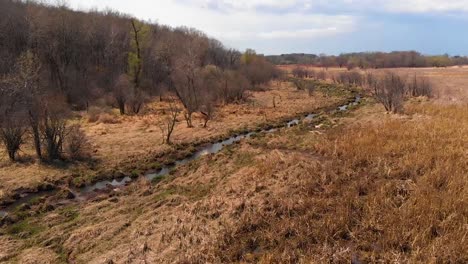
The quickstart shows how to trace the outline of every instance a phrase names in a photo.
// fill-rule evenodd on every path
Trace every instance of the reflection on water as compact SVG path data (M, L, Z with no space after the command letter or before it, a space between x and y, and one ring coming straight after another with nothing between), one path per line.
M131 182L133 180L129 177L125 177L121 179L115 179L111 181L101 181L94 184L95 185L86 186L80 189L80 192L87 193L99 190L104 190L113 187L117 187L126 185L126 184Z

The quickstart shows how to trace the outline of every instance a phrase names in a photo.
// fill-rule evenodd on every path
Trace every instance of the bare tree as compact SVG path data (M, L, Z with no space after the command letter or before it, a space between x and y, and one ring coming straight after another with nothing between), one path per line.
M189 41L185 43L184 49L174 61L175 68L171 76L175 93L184 107L184 117L188 127L193 127L192 118L193 113L199 110L201 100L201 96L200 92L202 89L203 82L201 74L201 66L202 64L201 57L205 48L204 43L197 39L192 37Z
M163 143L167 144L171 144L171 137L175 127L175 125L177 121L177 117L180 112L180 110L177 106L176 100L172 96L167 100L169 101L169 105L167 109L167 115L163 118L161 124L160 122L160 127L163 139Z
M44 98L43 96L44 92L39 85L40 77L40 73L42 68L38 57L32 51L26 51L19 57L15 66L15 70L10 80L20 94L16 95L22 99L27 113L28 120L32 135L36 154L39 159L42 159L42 153L40 129L40 121L44 106Z
M142 108L143 105L146 101L146 96L141 89L142 78L143 68L143 53L148 43L149 36L150 30L149 26L141 22L132 19L131 21L132 29L131 33L132 37L131 44L131 52L129 52L129 58L128 62L129 66L129 76L131 76L133 84L133 89L130 90L130 96L127 101L130 109L134 114L138 114Z
M147 101L148 100L146 95L143 91L139 91L134 88L135 89L130 89L129 95L126 101L129 109L133 114L138 114L141 110L144 105Z
M203 102L202 106L200 108L200 113L201 113L203 117L204 123L203 127L206 128L207 126L208 121L212 120L214 117L216 108L215 107L215 101L214 99L207 96Z

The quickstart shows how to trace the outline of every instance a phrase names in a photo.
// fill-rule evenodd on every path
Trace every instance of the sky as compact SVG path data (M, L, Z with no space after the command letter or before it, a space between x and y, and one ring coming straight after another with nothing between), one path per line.
M243 50L250 47L260 53L269 55L291 53L339 54L344 52L416 50L426 54L468 55L468 0L64 0L70 8L82 10L96 9L100 10L111 9L132 15L138 18L176 27L185 26L196 28L221 41L228 47Z

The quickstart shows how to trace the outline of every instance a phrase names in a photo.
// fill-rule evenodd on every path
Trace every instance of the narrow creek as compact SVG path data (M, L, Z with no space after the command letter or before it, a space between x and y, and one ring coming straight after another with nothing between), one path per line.
M147 180L152 181L155 179L164 177L174 170L180 165L183 165L198 159L206 155L218 153L226 147L231 145L244 139L248 139L254 135L261 133L272 133L282 128L290 128L299 125L301 122L313 120L318 114L312 113L307 115L293 119L285 123L284 125L277 128L246 132L240 135L233 136L225 140L205 145L188 157L177 161L173 164L165 167L155 172L147 173L143 175ZM104 191L119 189L138 179L133 179L129 177L125 177L120 179L108 180L100 181L84 187L71 189L73 198L64 200L64 203L69 203L71 199L79 200L85 200L89 197ZM0 219L16 208L33 200L38 198L50 196L56 194L57 190L32 193L27 193L23 194L13 203L3 208L0 208ZM352 102L338 107L335 111L343 112L348 110L350 106L354 106L360 104L361 98L358 94Z

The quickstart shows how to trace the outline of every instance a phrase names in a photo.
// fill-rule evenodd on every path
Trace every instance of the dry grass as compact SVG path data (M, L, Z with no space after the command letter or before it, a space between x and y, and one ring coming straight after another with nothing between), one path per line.
M411 78L415 75L428 78L434 85L437 102L447 104L445 103L456 104L464 104L468 103L468 66L457 67L439 68L407 68L385 69L372 70L374 69L364 70L367 72L372 72L381 73L387 71L395 72L401 76ZM329 74L334 74L348 70L345 68L329 68L326 72ZM285 65L279 67L286 71L290 72L297 66L295 65ZM316 72L325 70L323 68L311 66L301 66L310 69L315 70Z
M34 205L18 223L0 229L0 257L2 261L19 262L31 260L34 255L39 262L105 263L111 260L115 263L228 263L236 262L265 263L468 263L468 106L462 97L455 102L440 98L433 102L413 100L407 104L403 115L387 115L380 105L368 104L349 116L326 118L317 130L314 123L255 138L228 148L216 155L208 156L184 166L155 185L142 181L122 190L100 195L91 201L46 210L44 204ZM271 102L271 92L259 94L264 107L246 106L226 106L218 118L231 126L239 125L249 121L248 115L259 121L265 108L271 114L277 111L266 106ZM120 124L110 126L124 135L135 135L135 130L126 133L121 124L129 124L124 118ZM132 123L138 121L149 130L154 121L129 117ZM177 140L191 139L181 130ZM300 94L291 90L287 93L301 101ZM288 110L293 105L287 105L277 115ZM195 127L196 136L204 135ZM215 120L213 127L222 131ZM90 124L94 129L104 124Z
M100 161L99 168L112 168L124 163L131 163L136 165L147 157L149 152L155 155L169 150L169 146L163 145L159 125L160 121L164 116L164 112L167 107L167 103L157 101L150 104L143 115L135 116L120 116L114 111L104 108L101 113L97 107L92 107L88 113L83 113L81 117L71 122L80 124L87 135L92 146L93 157ZM270 122L285 117L335 104L344 98L316 93L314 97L309 97L306 91L297 91L290 83L272 83L269 90L265 92L253 92L250 101L243 104L220 106L219 110L214 119L208 123L208 128L202 128L203 120L201 116L195 116L193 121L196 128L187 128L181 114L172 138L173 143L189 143L208 138L224 135L234 130L248 127L252 128L264 122ZM54 181L68 178L72 174L92 175L96 168L87 168L87 164L82 164L67 166L54 166L35 164L30 161L18 164L13 164L9 162L4 152L0 150L0 200L20 187L32 189L45 180ZM20 154L26 161L34 156L34 151L29 144L24 146ZM275 98L276 108L273 107L273 98Z
M307 126L256 138L185 166L155 186L143 181L109 197L104 196L93 202L61 208L29 219L17 228L26 232L7 233L3 240L12 239L1 251L12 256L11 260L19 260L31 254L30 246L40 255L40 248L53 249L57 257L78 263L101 263L112 260L116 263L134 262L167 263L215 263L246 262L277 263L322 263L326 262L343 263L355 262L372 263L467 263L468 177L468 106L413 103L406 107L406 116L385 115L378 107L370 106L357 111L356 116L348 116L344 125L333 119L323 121L334 128L319 131ZM372 120L365 117L370 109L374 114ZM5 247L17 243L20 247Z

